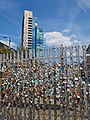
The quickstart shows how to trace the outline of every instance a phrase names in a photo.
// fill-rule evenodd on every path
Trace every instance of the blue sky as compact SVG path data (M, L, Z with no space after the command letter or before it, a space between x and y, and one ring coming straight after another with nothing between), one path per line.
M22 25L23 12L25 9L28 10L32 10L34 15L34 16L38 17L38 22L40 26L44 28L45 32L45 44L47 44L49 46L56 45L56 46L61 44L62 43L66 45L86 44L89 44L90 42L90 0L0 0L0 34L4 34L14 36L21 37ZM18 45L19 45L21 40L18 38L12 37L12 45L16 47ZM6 41L7 39L0 37L1 41L3 41L7 43Z

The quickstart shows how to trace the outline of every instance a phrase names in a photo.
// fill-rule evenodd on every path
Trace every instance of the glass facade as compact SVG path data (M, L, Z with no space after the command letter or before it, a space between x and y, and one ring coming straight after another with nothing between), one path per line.
M40 53L40 56L42 56L42 52L44 47L44 29L39 27L38 24L37 19L35 16L32 21L32 50L33 50L35 55L32 56L37 56L37 52L39 49Z
M36 32L35 34L35 29L37 22L37 18L35 17L33 17L32 22L32 50L35 50L35 36Z
M44 29L39 27L37 29L37 50L41 51L40 52L40 56L42 56L42 54L44 46Z

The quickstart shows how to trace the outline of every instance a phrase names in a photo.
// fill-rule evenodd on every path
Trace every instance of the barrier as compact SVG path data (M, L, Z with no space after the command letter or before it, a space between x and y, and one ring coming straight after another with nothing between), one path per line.
M42 55L40 54L41 52L37 50L37 57L34 57L33 54L34 51L28 50L24 51L20 51L8 54L2 54L1 76L1 94L0 98L1 104L0 103L1 110L2 116L3 114L4 119L9 120L63 120L90 120L90 78L87 74L87 59L86 50L87 46L83 45L84 46L77 46L65 47L61 46L57 48L52 48L46 49L42 51Z

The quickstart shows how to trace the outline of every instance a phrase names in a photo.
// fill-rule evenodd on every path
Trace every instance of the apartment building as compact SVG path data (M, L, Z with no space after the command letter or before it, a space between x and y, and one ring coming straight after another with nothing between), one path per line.
M34 51L35 53L34 52L35 55L33 56L37 56L37 51L40 50L42 55L42 51L44 47L44 29L40 27L39 26L37 17L35 17L34 18L33 13L34 12L25 10L24 13L22 25L22 47L25 49L30 49Z

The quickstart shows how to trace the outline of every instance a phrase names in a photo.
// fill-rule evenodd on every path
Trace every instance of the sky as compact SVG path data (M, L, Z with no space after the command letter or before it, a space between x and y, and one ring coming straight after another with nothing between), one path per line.
M2 34L10 36L12 48L13 47L15 48L20 45L21 41L22 31L22 24L23 14L24 10L29 10L33 11L33 15L38 18L38 22L40 27L44 28L45 34L44 33L45 45L48 46L59 46L60 44L64 44L65 46L78 45L85 44L89 44L90 42L90 0L0 0L0 41L5 43L8 44L8 42L7 38L3 38L2 35Z

